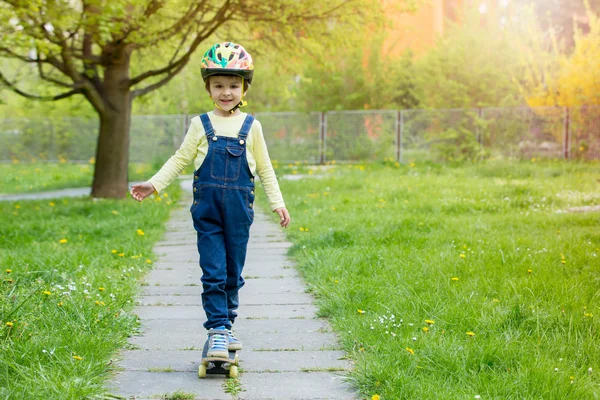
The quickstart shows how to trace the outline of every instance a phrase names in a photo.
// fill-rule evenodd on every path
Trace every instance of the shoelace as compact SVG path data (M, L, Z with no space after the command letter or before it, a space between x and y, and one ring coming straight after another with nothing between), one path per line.
M212 335L212 348L219 348L226 349L228 346L228 339L226 333L220 334L221 333Z
M229 330L228 333L229 333L229 337L230 341L237 341L237 338L236 338L231 330Z

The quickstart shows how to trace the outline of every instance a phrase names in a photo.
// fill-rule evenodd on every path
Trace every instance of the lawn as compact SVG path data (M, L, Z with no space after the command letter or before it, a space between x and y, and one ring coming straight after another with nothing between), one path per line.
M507 399L591 399L600 397L600 348L599 344L600 292L600 212L575 212L600 203L599 164L535 160L521 163L495 162L463 166L399 165L392 161L376 164L310 168L294 165L278 167L278 176L288 175L306 176L300 180L279 180L294 223L287 233L294 245L291 252L319 305L320 316L329 318L355 368L350 377L363 396L370 399Z
M104 383L112 370L111 360L117 350L126 345L126 339L138 328L137 317L131 313L139 286L139 279L151 268L154 257L152 247L164 232L164 225L181 192L175 185L162 196L149 198L141 204L132 199L120 200L73 198L33 201L0 202L1 221L0 226L0 399L87 399L105 393Z

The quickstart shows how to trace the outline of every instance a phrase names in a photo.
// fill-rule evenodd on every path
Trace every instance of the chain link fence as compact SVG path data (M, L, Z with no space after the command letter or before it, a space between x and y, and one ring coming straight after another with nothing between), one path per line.
M565 159L600 159L600 106L593 105L571 108L552 107L492 108L469 109L336 111L323 113L256 113L255 117L261 122L272 159L285 163L298 162L314 164L332 162L362 162L391 159L401 162L443 162L492 158L509 159L542 158ZM97 119L67 117L63 118L12 118L0 120L0 161L89 161L95 154L98 126ZM133 116L131 121L130 162L162 163L180 146L190 120L188 115L170 115L166 116Z

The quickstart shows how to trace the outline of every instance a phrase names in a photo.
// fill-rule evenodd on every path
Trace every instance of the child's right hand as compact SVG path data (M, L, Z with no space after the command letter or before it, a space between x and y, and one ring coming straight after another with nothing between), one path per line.
M149 182L142 182L144 183L135 184L131 186L130 192L131 196L136 200L140 202L150 195L155 192L154 186Z

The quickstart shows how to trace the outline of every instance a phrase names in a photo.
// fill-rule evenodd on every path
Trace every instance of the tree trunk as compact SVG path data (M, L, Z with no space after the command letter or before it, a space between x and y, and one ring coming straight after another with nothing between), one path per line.
M131 105L132 101L130 89L126 86L129 76L129 56L121 54L121 62L108 66L105 71L104 82L102 94L104 101L104 110L100 113L100 128L96 152L96 160L92 190L92 197L99 198L122 198L126 196L128 191L128 175L129 145L130 139L129 134L131 115Z

